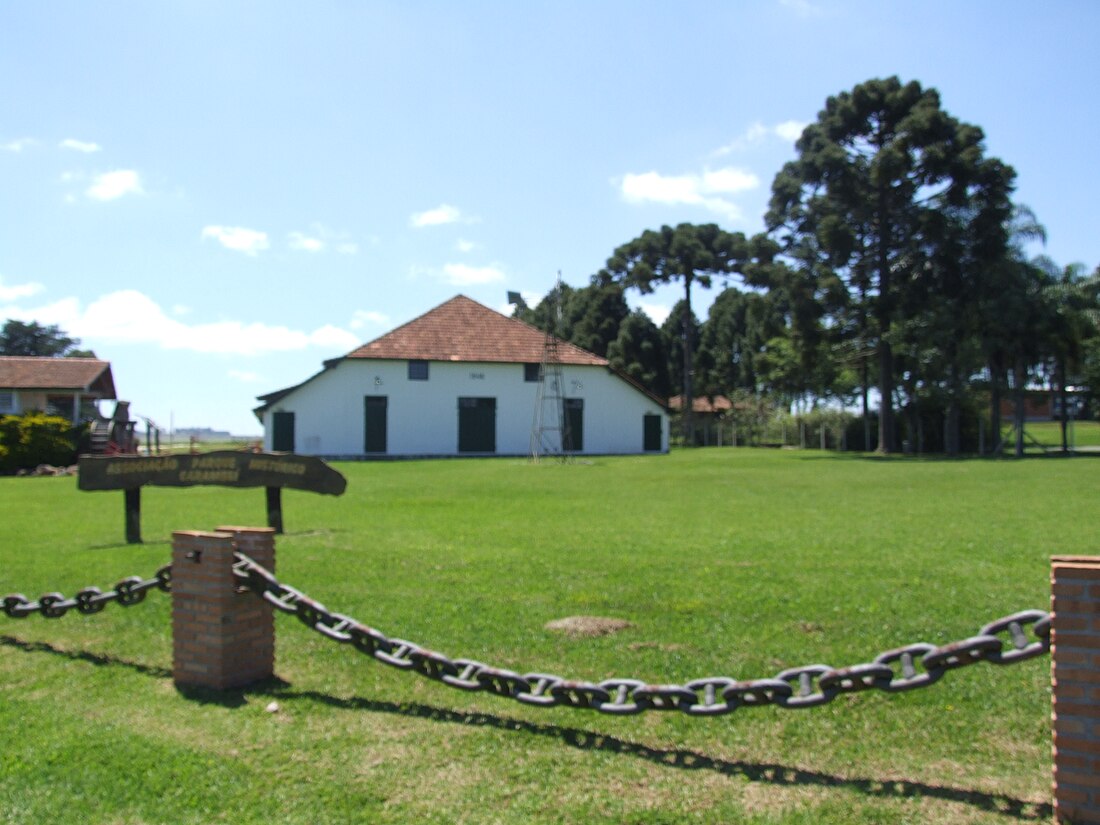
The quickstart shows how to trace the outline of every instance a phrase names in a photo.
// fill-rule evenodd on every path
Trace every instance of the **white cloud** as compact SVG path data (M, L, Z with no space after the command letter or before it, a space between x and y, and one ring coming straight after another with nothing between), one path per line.
M713 153L714 157L719 157L744 150L759 144L768 136L769 130L763 123L758 121L751 124L744 133L729 143L721 147Z
M260 375L256 372L232 369L227 372L229 377L234 379L243 383L259 383L262 379Z
M240 227L233 227L214 225L203 227L201 235L203 239L212 238L216 240L225 248L252 256L256 256L259 252L267 250L269 246L268 236L266 232Z
M736 152L741 152L762 144L769 138L776 137L791 144L798 139L807 123L795 120L788 120L770 127L758 121L751 124L744 133L712 153L714 157L720 157Z
M324 250L325 246L325 242L319 238L308 236L301 232L295 231L289 234L288 239L288 245L290 249L297 251L303 251L316 253Z
M741 219L742 214L741 207L721 196L739 193L757 188L761 181L751 172L733 167L714 170L706 170L701 174L664 175L654 171L639 174L629 173L622 178L620 187L623 198L629 203L659 203L669 205L682 205L699 206L733 220Z
M471 241L464 239L459 239L456 243L456 250L463 253L468 253L478 249L479 245Z
M824 15L824 10L818 5L808 0L779 0L780 5L791 9L801 17L819 17Z
M229 320L189 324L172 317L148 296L135 290L121 290L104 295L83 308L77 299L71 297L37 308L0 307L4 316L58 325L97 351L101 344L130 344L155 346L170 350L184 350L202 353L253 356L276 352L289 352L315 347L331 352L347 352L360 344L359 338L350 332L331 325L324 325L312 331L303 331L256 322Z
M642 310L658 326L664 324L671 312L671 308L663 305L647 303L639 303L638 308Z
M475 267L463 264L448 263L442 268L446 281L453 285L461 286L485 284L505 281L506 276L502 270L496 266Z
M92 153L101 151L101 147L97 144L93 142L87 142L69 138L60 142L59 147L63 149L71 150L86 153Z
M705 171L702 177L703 191L707 192L724 193L732 194L757 188L760 184L759 178L753 173L733 167L729 167L721 169Z
M288 236L288 247L293 250L314 253L323 252L331 248L339 254L348 255L358 254L359 248L358 244L350 240L348 233L334 230L320 223L312 223L308 232L296 231L290 232Z
M0 281L0 301L15 301L32 296L42 291L44 288L42 284L32 282L30 283L5 286L1 278Z
M0 150L18 153L31 146L35 145L36 141L30 138L22 138L0 143Z
M189 306L181 304L174 304L171 308L172 315L183 316L189 314L193 310Z
M114 200L128 194L144 194L139 174L133 170L116 170L95 176L92 183L85 193L91 199L102 201Z
M459 209L448 204L443 204L439 206L422 212L414 213L410 216L410 225L417 228L449 224L465 220Z
M360 329L368 325L372 326L385 327L389 325L390 321L389 317L383 313L375 311L365 310L356 310L349 325L351 329Z
M308 341L309 345L348 351L359 346L361 342L358 336L333 325L325 325L308 334Z
M793 120L788 120L776 125L774 129L775 134L782 139L792 143L798 140L808 124L805 122Z

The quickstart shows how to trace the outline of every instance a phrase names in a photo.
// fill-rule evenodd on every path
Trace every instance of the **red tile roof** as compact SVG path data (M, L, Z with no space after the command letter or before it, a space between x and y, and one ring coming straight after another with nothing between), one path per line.
M463 295L458 295L415 319L349 353L346 357L350 359L424 360L433 361L522 363L540 363L544 356L545 332L518 320L507 317ZM568 365L584 365L607 366L608 360L559 339L558 352L561 363Z
M693 397L692 402L692 411L698 413L719 413L731 410L734 406L728 398L722 395L717 395L712 398L702 397ZM668 399L668 407L678 412L683 406L683 399L681 395L676 395Z
M21 390L68 390L94 394L101 398L114 399L116 395L109 362L90 358L63 358L12 356L0 356L0 387Z

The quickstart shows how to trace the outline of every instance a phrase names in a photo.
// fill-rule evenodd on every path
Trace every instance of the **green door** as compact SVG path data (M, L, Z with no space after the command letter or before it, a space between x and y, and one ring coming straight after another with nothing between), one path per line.
M364 453L385 453L387 449L387 408L388 400L387 396L364 396L365 445Z
M274 412L273 417L273 434L272 449L277 452L293 452L295 444L295 412Z
M563 399L565 429L563 433L564 452L580 452L584 450L583 399L571 398Z
M459 453L494 453L496 448L495 429L495 416L496 398L459 397L458 402L458 427L459 431L458 448Z
M662 430L661 415L647 414L644 417L644 439L643 450L649 452L660 452L662 445Z

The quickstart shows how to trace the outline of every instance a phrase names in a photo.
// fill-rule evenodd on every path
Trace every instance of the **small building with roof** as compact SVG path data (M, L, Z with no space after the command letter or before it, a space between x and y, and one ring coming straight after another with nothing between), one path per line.
M528 455L547 339L545 332L516 319L507 317L461 294L411 321L345 355L325 362L321 371L299 384L257 397L262 404L254 411L264 427L264 449L335 458L359 458ZM570 453L581 455L662 453L668 450L667 411L663 401L609 367L608 360L561 340L555 340L557 361L561 368L563 417L569 417Z
M75 423L98 416L97 401L117 398L110 363L95 358L64 357L0 356L0 415L40 411L64 417Z

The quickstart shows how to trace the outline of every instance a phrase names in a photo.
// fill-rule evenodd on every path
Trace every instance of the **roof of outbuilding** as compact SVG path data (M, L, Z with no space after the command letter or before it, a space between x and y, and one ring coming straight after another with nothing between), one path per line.
M99 359L83 358L12 356L0 356L0 387L23 390L76 390L97 395L102 398L112 399L116 397L110 363Z
M540 363L543 358L546 336L544 332L519 320L505 316L463 295L457 296L390 332L354 350L345 357L351 359L377 359L504 363ZM607 366L608 360L559 339L558 356L562 364Z
M698 413L721 413L729 411L737 406L724 395L716 395L712 397L694 397L692 401L692 411ZM683 406L683 395L676 395L668 399L668 407L675 411L680 411Z

